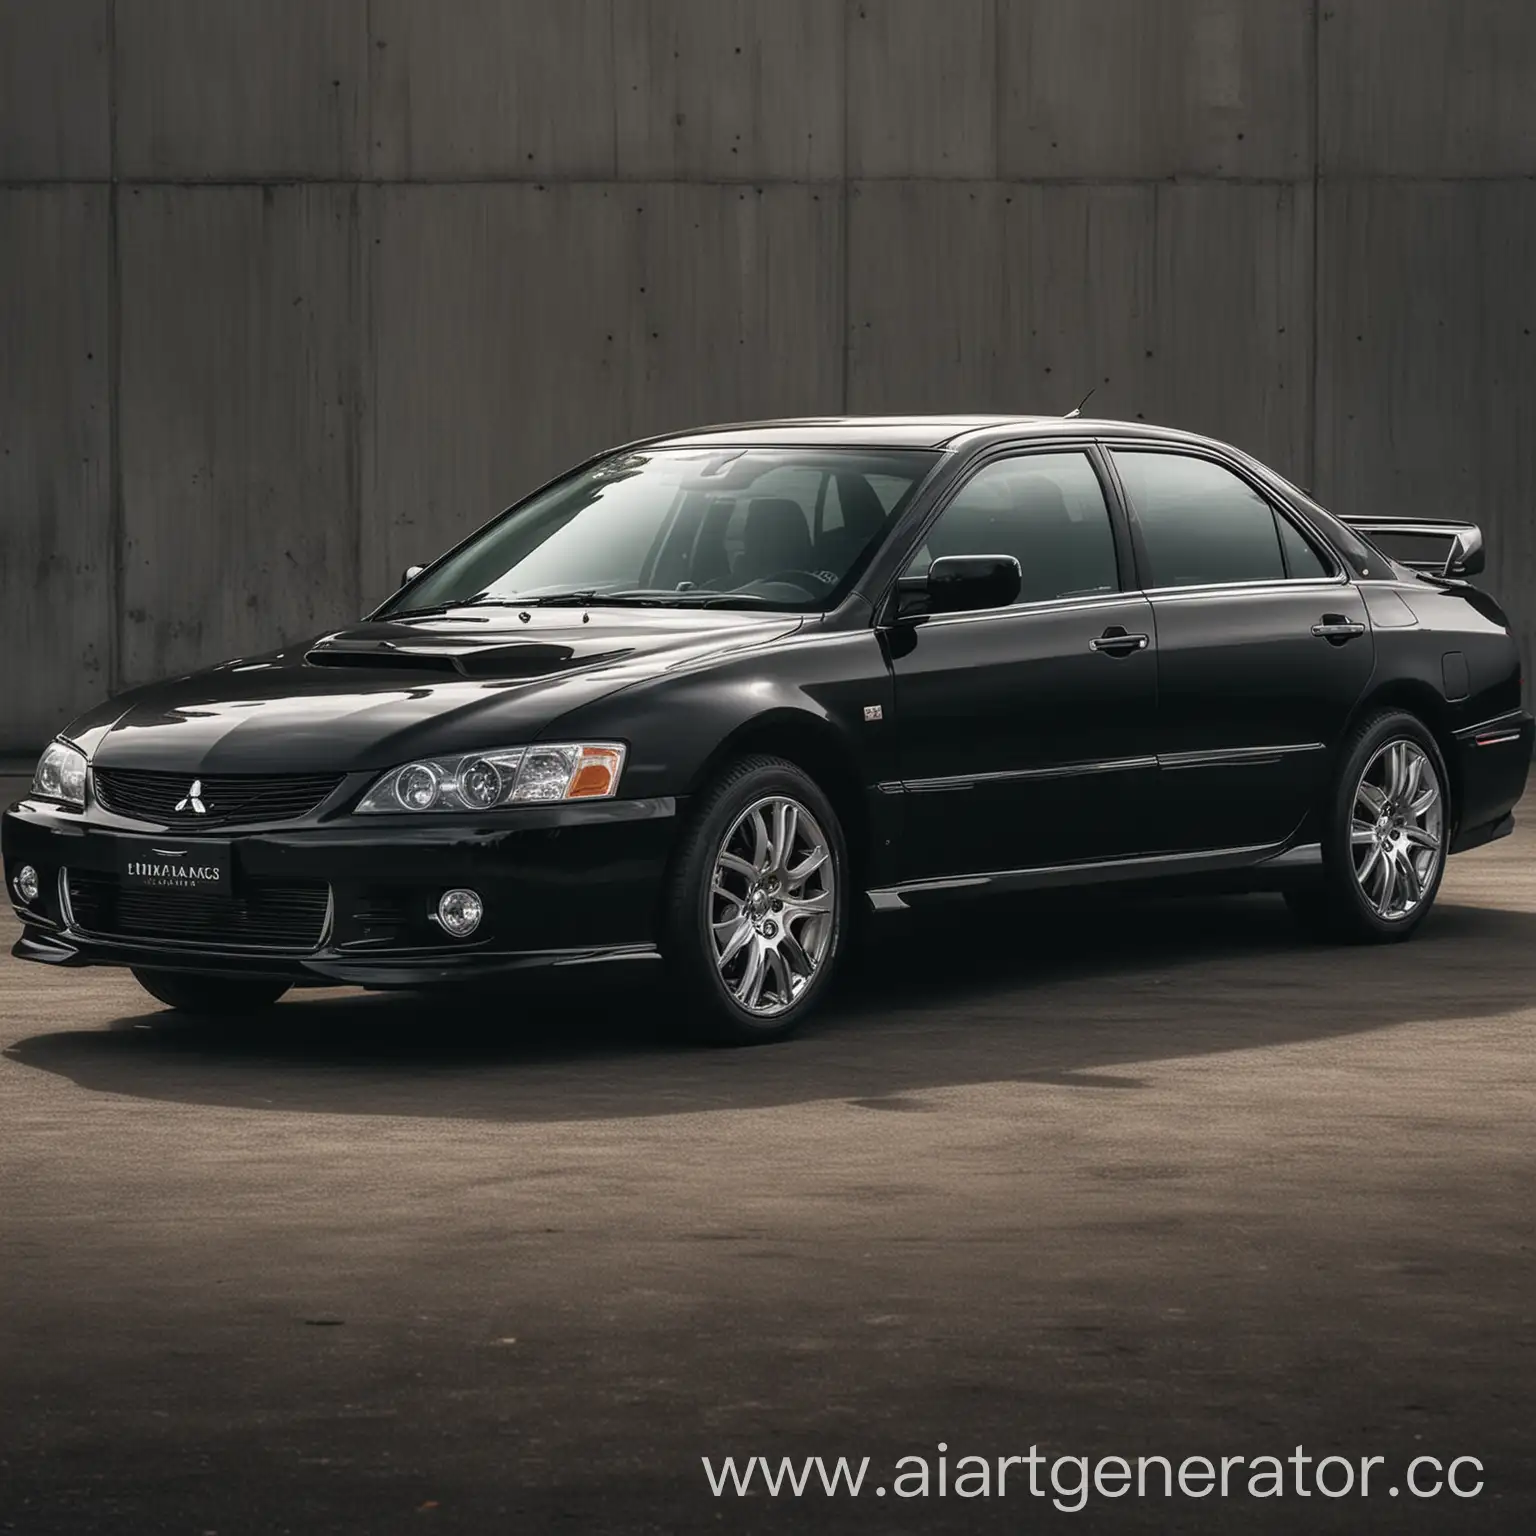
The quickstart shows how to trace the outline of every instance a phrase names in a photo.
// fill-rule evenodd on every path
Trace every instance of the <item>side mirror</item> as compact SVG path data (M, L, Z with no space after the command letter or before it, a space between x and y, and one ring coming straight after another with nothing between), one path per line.
M900 615L953 613L1007 607L1016 600L1022 588L1022 572L1018 560L1010 555L945 555L934 560L925 576L905 578L898 584Z
M426 569L425 565L415 564L406 567L403 572L400 583L401 588L408 585Z

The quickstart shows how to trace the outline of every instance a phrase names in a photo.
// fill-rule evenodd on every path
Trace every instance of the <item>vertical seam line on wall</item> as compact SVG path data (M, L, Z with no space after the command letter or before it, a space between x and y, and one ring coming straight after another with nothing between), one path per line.
M1308 492L1314 496L1322 495L1318 482L1319 392L1319 369L1321 322L1320 263L1320 229L1321 207L1320 189L1321 163L1320 137L1321 57L1320 29L1322 0L1311 0L1311 182L1312 204L1311 254L1311 347L1307 428Z
M376 213L378 204L369 197L368 172L377 172L374 138L375 21L373 0L367 0L365 8L365 65L360 83L365 149L362 184L353 187L350 199L351 242L350 279L352 286L352 357L348 372L353 392L349 425L352 436L349 491L352 497L354 614L365 614L364 525L364 498L368 477L363 460L368 441L366 414L376 394L367 375L374 351L371 329L373 250L370 240L372 221L364 218L364 207ZM374 181L373 198L383 198L378 181Z
M617 26L616 5L613 0L609 0L608 11L609 20L608 43L610 62L611 142L612 175L615 182L619 181L619 113L620 83L618 68Z
M1002 129L1004 77L1002 37L1003 22L1002 11L1003 0L994 0L993 9L993 154L992 179L999 182L1003 179Z
M116 0L109 0L106 16L108 149L107 224L108 479L107 558L109 568L106 684L108 693L118 692L125 683L124 651L125 531L121 445L121 404L122 348L117 95Z
M1006 202L999 202L1003 178L1003 101L1004 77L1002 36L1003 22L1003 0L993 0L993 67L992 72L993 108L991 185L990 194L995 221L997 262L996 275L998 283L997 298L1001 313L1007 313L1010 286L1008 238ZM1009 409L1012 396L1010 370L999 348L989 349L986 384L987 398L998 409Z
M843 86L842 91L842 165L840 205L841 210L840 319L842 332L840 354L840 413L846 415L850 412L851 345L853 320L851 306L851 208L852 194L850 137L851 43L850 10L856 0L844 0L842 15Z
M370 256L362 211L366 189L353 185L348 198L351 347L351 355L346 374L351 395L348 414L349 449L347 455L352 544L353 614L359 616L368 611L364 597L363 495L364 475L362 460L364 448L363 414L364 410L363 374L368 312L365 289L365 268Z
M373 117L375 46L373 0L366 0L364 11L364 66L359 83L361 98L359 107L364 135L364 154L358 174L359 181L366 181L380 175L379 161L375 160Z

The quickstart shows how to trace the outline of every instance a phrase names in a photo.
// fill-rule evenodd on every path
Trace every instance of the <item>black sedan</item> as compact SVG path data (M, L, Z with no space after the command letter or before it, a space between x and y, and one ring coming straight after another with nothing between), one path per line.
M1060 418L809 419L724 427L631 444L575 468L422 569L363 624L118 695L71 724L41 757L32 791L3 817L5 877L23 928L15 954L52 965L125 965L158 1000L205 1015L268 1005L294 984L404 987L499 978L533 967L654 962L666 965L682 1015L714 1038L747 1043L781 1037L817 1005L861 916L1011 890L1202 876L1282 891L1307 927L1347 941L1394 941L1411 935L1433 905L1447 855L1507 834L1533 751L1516 646L1500 606L1466 581L1483 563L1475 524L1343 521L1242 452L1180 431Z

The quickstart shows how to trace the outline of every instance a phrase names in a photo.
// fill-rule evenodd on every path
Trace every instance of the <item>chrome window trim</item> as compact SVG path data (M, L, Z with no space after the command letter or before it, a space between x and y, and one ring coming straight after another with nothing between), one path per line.
M1006 616L1082 610L1109 605L1143 601L1146 595L1137 588L1075 597L1062 597L947 614L919 615L893 621L879 627L920 626L925 628Z
M1254 593L1303 591L1310 588L1327 594L1352 585L1354 580L1345 572L1332 577L1311 577L1152 588L1129 588L1113 592L1047 599L949 614L916 615L877 626L884 628L919 624L926 627L1008 615L1077 610L1143 600L1153 601L1175 597L1216 597Z
M1342 572L1339 576L1324 578L1300 578L1143 589L1135 588L1084 596L1048 599L950 614L917 615L876 626L883 628L905 625L940 626L1008 615L1077 610L1141 600L1153 601L1175 597L1216 597L1273 591L1292 592L1313 588L1326 593L1353 585L1352 578Z
M1272 579L1235 582L1196 584L1185 586L1170 586L1142 589L1142 594L1150 599L1163 598L1177 595L1216 596L1232 593L1275 591L1294 591L1308 588L1329 591L1354 584L1346 572L1333 577L1315 577Z

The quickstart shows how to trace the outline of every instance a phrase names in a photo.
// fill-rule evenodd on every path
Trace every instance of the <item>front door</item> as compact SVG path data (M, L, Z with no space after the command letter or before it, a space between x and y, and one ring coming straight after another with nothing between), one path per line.
M1019 561L1023 584L1018 601L1005 608L896 622L883 633L894 682L906 832L896 863L904 880L958 877L1125 856L1144 850L1155 787L1156 647L1150 605L1140 593L1122 590L1115 528L1094 461L1086 451L1045 451L993 460L967 480L931 526L907 570L918 575L941 554L1011 555Z
M1200 455L1147 449L1114 449L1113 460L1126 494L1157 635L1159 706L1159 852L1268 846L1290 839L1325 787L1333 751L1373 672L1373 642L1363 598L1328 552L1233 468Z

